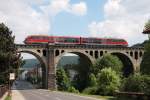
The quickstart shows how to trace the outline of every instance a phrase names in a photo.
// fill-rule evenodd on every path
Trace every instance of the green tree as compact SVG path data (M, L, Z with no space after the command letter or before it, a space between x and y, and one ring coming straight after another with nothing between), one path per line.
M15 37L13 36L12 35L12 31L8 30L10 29L2 23L0 25L0 84L4 84L8 83L9 74L10 72L14 72L16 73L18 72L18 68L20 65L21 60L18 54L17 53L17 48L15 46L14 41Z
M149 63L150 59L150 40L149 40L145 43L144 47L145 51L141 65L140 69L142 74L146 74L150 75L150 61ZM145 23L145 27L143 33L149 33L150 31L150 20L149 20Z
M150 76L148 75L143 75L144 79L145 86L144 89L144 93L150 95Z
M146 74L150 75L150 39L145 45L145 49L144 47L145 51L141 65L141 68L140 69L142 74Z
M122 71L123 64L122 63L119 58L113 55L107 54L108 55L104 55L100 60L99 58L93 66L92 69L91 69L93 73L95 73L96 76L103 68L109 68L110 67L115 71L120 74Z
M121 82L120 76L113 70L111 69L113 68L104 68L104 70L103 68L99 74L98 75L98 79L97 77L98 82L98 86L97 84L98 89L98 93L102 95L113 95L113 94L116 90L120 90L119 89Z
M149 91L150 85L150 76L144 75L139 74L141 73L137 73L133 75L130 75L128 78L124 79L121 89L121 91L134 92L142 92L147 94L150 95L150 89Z
M122 91L135 92L143 92L144 85L144 81L142 76L138 73L137 73L133 75L130 75L128 78L124 79L123 84Z
M64 69L63 68L59 68L58 70L57 68L56 77L57 82L58 90L64 91L68 91L68 90L70 86L70 81Z
M89 76L89 80L88 83L89 81L88 86L92 87L97 85L97 80L94 74L92 72Z

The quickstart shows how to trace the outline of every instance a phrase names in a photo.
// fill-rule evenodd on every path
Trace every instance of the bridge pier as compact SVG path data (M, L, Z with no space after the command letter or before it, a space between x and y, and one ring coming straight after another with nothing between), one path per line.
M56 90L57 89L56 84L56 72L54 60L54 49L49 49L48 52L48 69L47 80L48 84L47 82L48 87L47 88L51 90Z
M140 72L140 66L142 59L138 59L140 60L134 60L133 62L134 72Z

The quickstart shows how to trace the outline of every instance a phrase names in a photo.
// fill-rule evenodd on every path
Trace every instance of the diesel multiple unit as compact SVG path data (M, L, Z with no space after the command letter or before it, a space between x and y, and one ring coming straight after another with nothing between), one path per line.
M26 44L40 44L44 43L57 44L67 44L82 45L109 45L113 46L111 45L116 46L128 46L127 40L126 42L124 39L107 38L102 38L86 37L78 37L62 36L49 36L35 35L31 35L27 37L24 42Z

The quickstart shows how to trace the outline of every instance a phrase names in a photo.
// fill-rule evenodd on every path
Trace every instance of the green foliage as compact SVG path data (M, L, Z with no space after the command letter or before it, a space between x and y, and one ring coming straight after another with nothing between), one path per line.
M8 78L9 78L8 76L10 72L13 72L17 73L19 71L17 70L21 63L21 60L19 56L16 51L17 51L17 50L16 46L15 48L14 39L16 37L12 36L12 31L8 30L10 29L2 23L0 25L0 84L7 84L8 82Z
M122 89L122 91L133 92L142 92L150 95L150 88L149 90L150 86L150 76L144 75L142 75L138 73L137 73L133 75L132 75L125 79L123 83L121 91Z
M124 80L123 85L123 89L122 87L123 90L121 91L135 92L143 92L144 86L144 82L143 77L139 74L133 74L135 75L130 75L129 77Z
M68 92L77 93L79 93L79 91L72 86L68 88Z
M85 94L93 94L93 95L97 94L98 89L95 85L94 87L89 87L84 89L83 92Z
M140 69L142 74L145 74L150 75L150 39L145 45L145 52L143 58L143 60L141 64L141 68Z
M143 74L145 86L144 91L144 93L150 95L150 76L144 75Z
M93 87L91 86L96 86L97 84L97 80L94 74L92 72L89 76L89 80L88 83L89 81L88 86Z
M59 68L58 70L57 68L56 77L58 89L59 90L63 91L67 91L70 86L70 81L68 77L63 68Z
M109 68L110 67L115 71L120 74L122 70L123 65L121 61L120 62L119 58L113 55L108 54L106 55L105 55L100 59L97 60L92 69L96 76L103 68Z
M12 97L9 95L7 95L5 99L6 100L12 100Z
M113 94L115 90L119 90L119 87L121 83L120 84L121 80L119 76L115 71L110 68L105 68L103 69L102 69L100 73L98 75L98 80L97 78L98 82L98 90L99 94L104 95L112 95Z

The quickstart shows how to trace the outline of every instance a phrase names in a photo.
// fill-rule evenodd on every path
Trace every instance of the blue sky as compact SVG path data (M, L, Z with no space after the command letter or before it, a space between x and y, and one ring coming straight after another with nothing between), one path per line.
M68 12L63 12L57 15L56 16L52 21L52 31L51 29L50 34L53 33L51 34L58 35L69 35L86 36L88 32L87 28L89 27L87 25L91 23L94 19L94 21L99 21L103 19L104 17L103 6L106 1L107 0L86 0L86 3L88 7L88 11L86 15L84 16L75 16L72 14L66 13ZM74 0L77 2L70 2L73 3L77 3L82 0Z
M23 40L29 35L37 34L52 35L78 36L96 37L100 37L121 38L126 39L130 45L142 42L147 39L147 36L142 34L142 32L144 27L144 23L150 18L150 0L1 0L0 7L0 21L6 24L13 32L16 37L15 43L23 43Z

